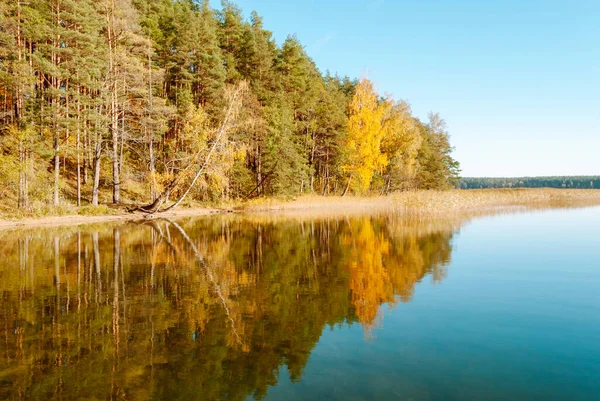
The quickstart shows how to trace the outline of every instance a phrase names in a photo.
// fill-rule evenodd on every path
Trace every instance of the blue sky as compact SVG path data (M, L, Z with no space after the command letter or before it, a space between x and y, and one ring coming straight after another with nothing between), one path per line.
M408 101L417 117L425 120L429 111L439 112L446 121L456 150L454 155L461 163L464 176L600 175L600 0L546 1L533 0L236 0L247 16L254 8L264 19L265 27L273 32L278 44L294 32L319 68L354 77L365 75L375 82L380 92Z

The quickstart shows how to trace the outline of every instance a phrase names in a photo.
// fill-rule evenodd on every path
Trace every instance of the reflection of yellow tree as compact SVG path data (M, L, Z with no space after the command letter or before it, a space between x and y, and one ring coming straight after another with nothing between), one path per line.
M384 266L384 261L390 250L390 244L382 232L376 233L370 220L365 218L352 220L348 231L341 238L342 244L349 249L348 255L349 259L348 267L350 271L349 287L351 294L352 303L359 321L368 332L376 320L381 303L394 303L394 292L388 271Z
M375 219L357 218L347 221L347 228L340 237L345 256L344 263L350 273L349 286L351 301L358 320L364 327L368 337L373 327L380 321L380 308L382 304L396 305L396 295L404 302L409 302L413 295L415 284L430 272L435 282L441 280L445 275L443 266L449 262L451 250L446 232L452 233L454 226L440 225L430 225L425 228L413 225L405 226L406 222L398 221L388 221L382 222Z

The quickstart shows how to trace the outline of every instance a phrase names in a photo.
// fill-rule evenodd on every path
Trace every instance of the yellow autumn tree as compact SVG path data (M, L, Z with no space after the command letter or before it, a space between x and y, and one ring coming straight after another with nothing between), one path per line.
M389 163L386 155L381 152L381 143L384 133L382 122L386 104L380 105L378 101L378 95L373 86L372 81L362 77L356 88L354 96L349 108L350 115L348 121L348 134L341 146L344 162L341 167L343 172L347 174L347 183L343 195L345 195L350 188L357 193L365 192L369 187L376 171L380 171Z

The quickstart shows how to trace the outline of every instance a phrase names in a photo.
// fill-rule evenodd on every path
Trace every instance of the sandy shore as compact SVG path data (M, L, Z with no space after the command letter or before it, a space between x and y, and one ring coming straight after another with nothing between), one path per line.
M89 216L85 215L75 215L53 216L34 218L27 218L16 220L6 220L0 219L0 230L5 229L19 228L46 227L68 225L79 225L95 223L122 221L131 221L142 220L155 217L169 218L191 216L202 216L219 213L223 213L227 212L226 210L207 208L183 208L155 215L149 215L141 213L125 213L106 215Z

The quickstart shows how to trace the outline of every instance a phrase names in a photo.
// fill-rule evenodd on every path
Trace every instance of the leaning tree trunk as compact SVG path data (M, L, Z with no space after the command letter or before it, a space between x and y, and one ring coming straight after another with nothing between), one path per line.
M341 196L344 197L347 193L350 187L351 182L352 178L352 176L351 174L348 180L347 184Z
M137 210L148 213L164 212L176 207L184 200L200 177L205 171L222 137L227 131L229 121L236 105L236 99L245 86L240 86L234 93L226 114L215 139L209 151L188 187L175 203L161 210L161 206L167 201L170 195L181 183L181 181L193 167L198 166L197 160L204 149L200 149L193 157L188 165L175 176L163 191L151 204L133 209L132 211Z

